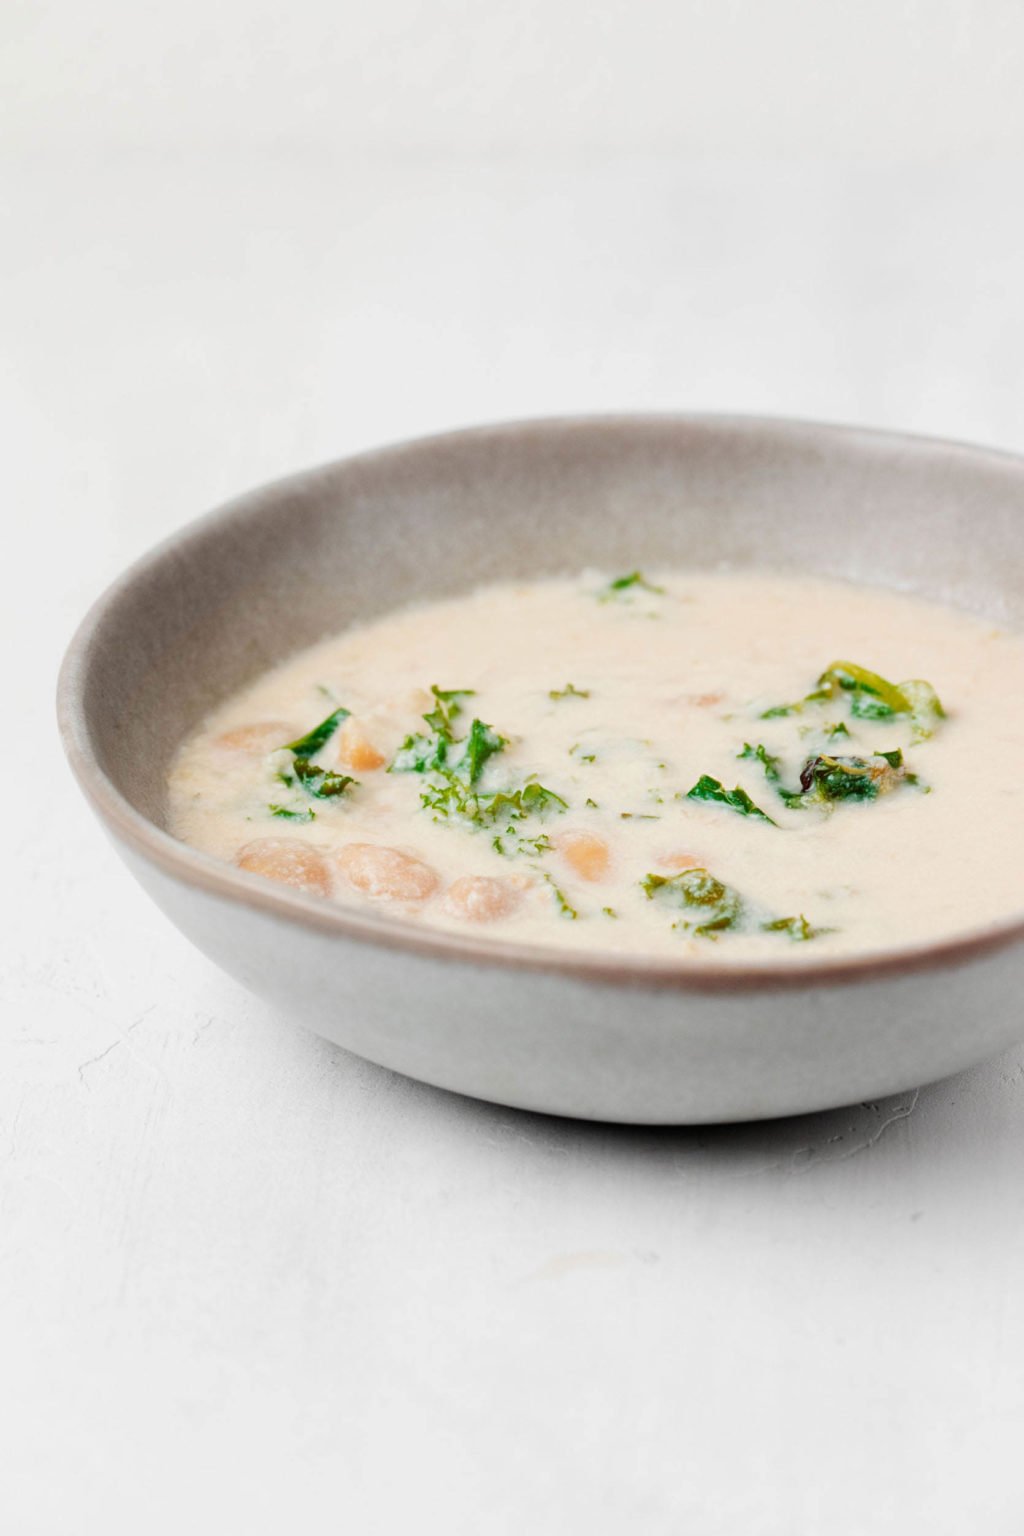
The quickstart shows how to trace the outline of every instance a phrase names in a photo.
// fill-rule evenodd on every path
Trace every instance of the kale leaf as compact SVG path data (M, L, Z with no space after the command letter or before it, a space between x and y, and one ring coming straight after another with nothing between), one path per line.
M298 757L309 759L316 755L327 743L350 713L348 709L339 707L305 735L292 742L285 744L282 750L289 750Z
M743 912L743 903L737 892L721 882L703 868L690 868L672 876L648 874L640 883L648 899L689 912L693 916L672 926L708 938L717 938L721 932L735 927Z
M738 786L731 790L726 790L720 781L704 773L687 794L687 798L707 802L721 804L743 815L761 819L773 825L778 824L754 803L745 790Z

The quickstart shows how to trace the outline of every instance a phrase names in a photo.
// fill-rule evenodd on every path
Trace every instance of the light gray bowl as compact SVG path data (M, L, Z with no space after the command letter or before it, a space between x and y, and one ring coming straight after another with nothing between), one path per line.
M763 566L865 580L949 600L1014 626L1024 619L1024 461L975 448L817 425L743 419L646 417L564 420L490 427L402 445L299 475L248 495L196 522L133 567L94 606L67 652L58 705L66 750L83 789L132 872L177 925L218 964L292 1018L365 1057L428 1082L501 1103L578 1117L653 1123L737 1120L812 1111L905 1089L975 1063L1023 1034L1018 1000L1024 973L1022 914L960 940L847 961L812 960L798 967L675 965L656 960L607 960L457 936L307 897L259 881L176 842L165 830L165 776L175 747L211 707L292 652L346 626L410 601L460 592L483 582L597 568Z

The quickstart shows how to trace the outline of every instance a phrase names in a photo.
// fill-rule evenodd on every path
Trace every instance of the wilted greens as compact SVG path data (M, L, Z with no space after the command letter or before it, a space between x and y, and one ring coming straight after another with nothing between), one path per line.
M738 786L731 790L726 790L720 781L704 773L687 793L686 798L720 804L745 816L751 816L765 821L773 825L777 825L772 818L756 805L746 791Z
M491 843L501 855L539 854L551 847L545 835L521 836L517 825L531 817L567 810L567 801L531 776L519 787L486 792L478 787L486 762L503 751L509 742L484 721L474 718L465 737L455 736L456 722L463 713L462 700L474 696L471 689L442 690L433 685L434 708L423 717L431 732L407 737L388 771L422 773L426 782L420 796L422 807L432 813L435 820L454 820L476 829L488 828L496 831Z
M739 894L702 868L689 868L671 877L648 874L640 883L648 899L657 901L664 906L681 909L690 915L676 922L672 927L704 937L715 938L722 932L734 927L742 914L743 905Z
M328 742L351 712L347 708L339 707L302 737L283 746L282 750L287 750L299 757L309 759L316 755Z
M357 781L351 776L338 773L313 762L312 758L324 748L351 712L340 706L303 736L278 750L292 754L291 762L278 770L276 776L279 782L290 788L300 790L314 799L324 800L341 797L352 787L357 786ZM295 808L272 803L267 807L272 816L299 822L309 822L316 818L312 809Z
M649 899L671 909L680 909L687 915L673 923L673 930L716 940L723 932L758 929L763 932L785 934L795 942L806 942L833 930L813 926L803 914L776 919L759 917L756 908L744 900L737 891L719 880L705 868L690 868L671 876L648 874L639 884Z
M598 601L603 602L613 601L634 590L639 590L658 595L664 595L665 589L649 582L640 571L636 570L628 574L613 579L598 595Z
M809 706L834 701L844 696L848 698L852 718L868 720L881 720L901 716L910 717L916 740L923 740L932 735L938 722L945 717L945 712L932 684L919 678L895 685L880 674L852 662L839 660L832 663L819 676L816 687L802 699L790 704L775 706L763 711L760 718L769 719L801 713ZM830 726L832 734L838 734L838 725Z

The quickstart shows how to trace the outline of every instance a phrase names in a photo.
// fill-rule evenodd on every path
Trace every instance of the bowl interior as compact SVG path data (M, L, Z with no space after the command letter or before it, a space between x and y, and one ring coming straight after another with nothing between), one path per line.
M324 636L412 601L446 595L491 581L599 568L753 566L825 574L905 589L965 606L1002 624L1024 626L1024 466L1014 458L955 445L814 425L706 418L619 418L532 423L483 429L417 442L315 470L248 495L176 536L130 571L95 608L74 656L68 691L82 703L74 712L84 748L130 805L160 828L165 825L167 768L178 743L210 709L271 665Z

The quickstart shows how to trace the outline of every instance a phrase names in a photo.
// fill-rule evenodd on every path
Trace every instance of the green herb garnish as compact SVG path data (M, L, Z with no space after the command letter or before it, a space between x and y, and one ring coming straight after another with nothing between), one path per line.
M432 813L435 820L458 820L475 829L495 829L504 824L504 830L494 832L493 847L502 855L545 853L551 845L542 834L531 838L522 836L515 825L529 817L567 810L567 801L531 776L524 784L512 790L482 791L478 786L487 761L506 747L508 741L485 722L475 717L465 738L454 736L455 721L462 712L460 700L473 695L471 690L442 690L432 687L436 707L424 717L433 734L407 738L388 771L422 773L427 781L420 795L422 807Z
M279 749L293 754L291 766L277 774L279 781L290 787L298 786L315 799L325 799L339 797L358 782L351 776L340 774L316 764L312 760L335 734L341 724L350 714L349 710L339 707L310 731L303 736ZM288 811L285 807L271 807L272 814L295 820L314 820L312 811Z
M349 787L359 783L353 777L325 769L313 763L306 757L295 757L292 766L294 777L305 791L316 798L324 799L342 796ZM281 778L284 783L292 783L290 776L282 773Z
M534 837L525 837L516 832L513 826L509 826L503 834L495 835L492 839L492 846L497 853L504 857L530 856L538 857L551 850L553 845L547 835L542 833Z
M645 591L657 595L664 595L665 589L649 582L640 571L634 571L628 574L613 579L598 595L598 600L603 603L619 599L623 593L636 589Z
M459 819L477 828L489 828L505 821L505 834L518 836L514 825L533 815L559 814L568 808L567 801L533 779L517 789L483 793L472 788L454 774L429 785L420 795L423 808L433 811L435 820ZM518 847L511 851L529 851L524 839L522 850Z
M431 684L431 692L435 700L435 708L423 717L428 725L439 734L451 739L454 720L464 712L459 700L475 696L475 690L462 689L442 690Z
M824 671L818 681L818 688L828 690L832 697L834 687L851 694L851 713L861 718L884 718L895 714L911 712L910 702L900 688L877 673L847 661L835 661Z
M272 816L301 823L313 822L316 818L315 813L312 809L306 809L299 811L272 803L267 808Z
M801 801L801 792L788 790L782 782L780 759L769 752L761 742L756 744L744 743L743 749L737 754L738 759L756 761L762 766L767 780L786 804L790 806Z
M561 916L570 920L578 920L579 912L571 905L565 894L548 872L539 869L542 878L550 887Z
M670 907L681 908L692 916L672 924L675 930L715 939L723 932L749 926L756 913L748 913L740 894L702 868L691 868L669 877L649 873L640 884L649 900L657 900ZM758 925L762 931L784 933L796 942L804 942L834 930L815 927L801 914L797 916L762 920Z
M477 782L488 759L493 755L502 751L508 742L481 720L474 718L461 755L454 769L472 784Z
M931 684L921 679L914 679L901 683L900 690L909 703L915 741L924 741L933 735L938 722L946 718L946 713L937 694Z
M503 750L508 742L482 720L474 718L467 737L458 740L454 734L454 722L462 712L461 699L472 696L473 690L441 690L432 685L435 707L423 717L433 733L408 736L390 766L389 772L445 773L473 786L479 779L485 764L491 756Z
M432 710L423 717L432 734L421 733L408 736L389 767L389 772L420 772L443 771L449 763L450 749L456 745L454 722L463 712L460 700L473 696L474 690L441 690L432 684L431 691L435 702ZM478 773L487 757L507 744L481 721L474 720L464 751L470 753L470 772L476 765Z
M588 752L582 751L582 744L577 742L572 745L568 750L568 755L575 758L580 762L591 764L597 760L597 755L593 751Z
M759 743L754 745L745 742L741 751L736 755L739 760L751 760L759 762L764 770L765 776L770 783L777 784L781 778L781 772L779 767L780 759L769 753L763 744Z
M791 704L776 706L762 712L761 719L776 718L802 712L809 705L835 700L843 695L849 695L851 717L859 719L878 720L906 714L912 721L915 739L922 740L932 735L937 722L946 716L933 685L919 678L895 685L880 674L851 662L839 660L830 664L819 677L816 688L801 700ZM840 733L837 725L829 728L833 735Z
M298 757L309 759L316 755L324 747L351 712L340 706L309 732L295 741L285 744L282 750L289 750Z
M564 688L560 690L554 689L549 691L548 695L551 700L556 701L572 697L586 699L590 699L590 691L577 689L570 681Z
M803 914L787 917L761 923L762 931L786 933L795 942L805 942L836 930L825 927L814 927Z
M692 868L670 877L649 874L639 883L649 900L657 900L665 905L681 908L694 914L695 920L682 921L672 926L702 936L716 939L719 933L735 926L744 909L739 894L718 880L704 868Z
M773 825L777 825L774 820L756 805L746 791L738 786L731 790L726 790L719 780L704 774L687 793L686 798L723 805L743 815L762 819Z
M907 777L902 768L902 752L875 753L871 758L818 755L809 759L801 772L800 780L804 801L834 802L841 800L872 800L893 789Z

